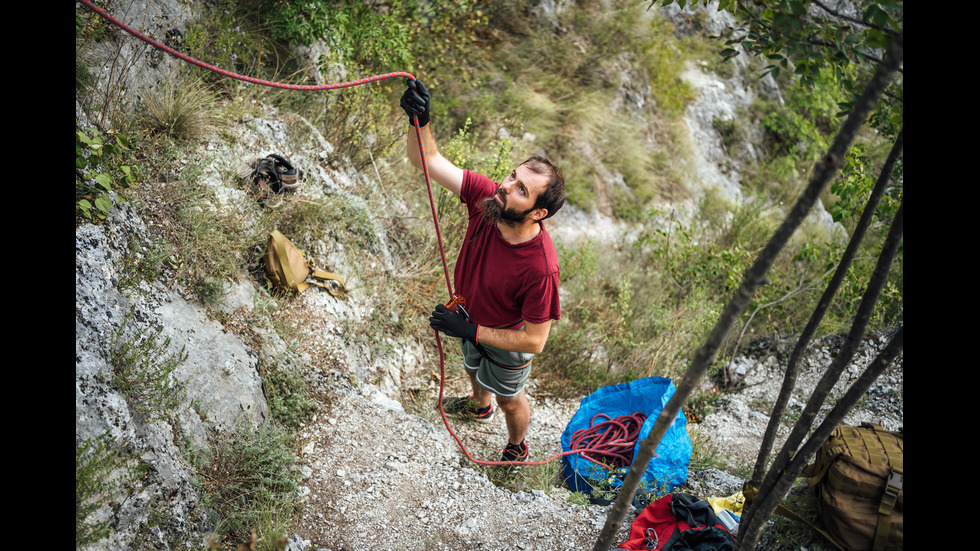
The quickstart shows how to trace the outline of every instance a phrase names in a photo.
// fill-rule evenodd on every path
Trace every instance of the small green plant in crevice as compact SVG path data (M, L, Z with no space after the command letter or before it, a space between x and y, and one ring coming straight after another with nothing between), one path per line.
M316 409L316 402L310 395L310 391L306 382L298 371L297 367L290 362L282 360L269 365L261 365L260 370L262 377L263 390L269 405L273 418L286 427L296 429L311 418Z
M215 512L217 525L216 536L227 542L239 542L249 540L253 531L258 535L258 549L273 550L288 527L294 508L294 502L298 487L298 475L293 444L289 433L272 422L258 428L242 427L217 439L205 457L201 458L196 466L198 483L204 505Z
M711 468L716 468L721 469L724 465L723 459L724 455L712 441L712 435L704 432L698 427L688 424L688 434L692 444L692 453L689 468L693 470L701 470Z
M609 478L605 480L600 480L581 477L590 488L589 492L582 492L590 503L594 504L607 505L613 503L617 498L622 489L622 482L629 470L628 466L609 471ZM633 501L641 508L663 497L669 493L666 487L654 480L652 484L641 480L636 490Z
M110 193L115 191L120 202L125 202L125 196L121 192L134 186L140 181L140 171L131 161L131 140L124 134L110 130L103 133L104 137L97 132L76 130L76 207L85 218L91 221L104 221L113 204Z
M107 431L100 436L91 438L76 445L76 548L96 542L108 536L110 531L107 521L90 521L89 517L107 503L113 494L128 481L131 475Z
M129 251L123 259L121 273L118 285L120 289L133 289L141 282L151 282L159 278L164 270L168 268L173 268L171 260L172 250L169 244L164 241L144 243L132 237L129 241Z
M712 123L714 128L718 133L721 138L726 151L734 145L739 138L738 125L737 121L734 119L723 119L715 116Z
M130 316L126 320L113 336L111 355L113 370L112 382L126 398L129 405L149 422L165 419L171 416L182 403L186 395L185 382L176 379L172 373L188 358L183 346L178 353L171 350L169 336L160 341L162 328L150 329L127 336L126 329Z

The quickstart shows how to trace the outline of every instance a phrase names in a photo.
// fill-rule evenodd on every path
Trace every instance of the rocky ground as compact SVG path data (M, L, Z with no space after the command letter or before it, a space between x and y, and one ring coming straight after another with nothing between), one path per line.
M91 549L166 548L185 537L188 548L202 548L209 530L186 449L206 447L209 436L244 422L261 423L270 415L257 367L261 361L286 357L301 370L317 396L317 415L301 429L302 486L299 513L293 524L289 550L562 550L591 548L604 522L608 507L589 505L560 486L558 462L525 470L508 481L465 459L435 410L439 373L430 334L395 337L377 329L378 320L391 316L382 297L371 295L370 277L392 277L402 269L376 219L365 216L376 227L371 254L330 238L329 230L302 246L308 253L347 278L350 291L342 301L314 288L268 312L268 296L246 272L226 288L221 304L203 306L169 277L151 281L131 277L132 264L150 255L151 234L169 223L152 205L142 215L131 205L116 209L107 224L76 227L76 444L106 433L147 470L134 494L115 496L97 515L111 522L112 534ZM358 213L386 212L401 206L366 204L380 196L375 179L352 171L315 129L303 148L292 142L288 126L271 110L266 117L243 118L233 130L235 144L217 140L202 147L199 184L218 198L217 208L239 209L244 219L254 219L259 211L243 189L225 177L256 152L285 154L307 171L300 200L319 201L326 195L343 198ZM698 446L685 490L700 497L728 496L738 490L755 456L792 342L757 342L735 361L734 370L746 378L740 391L725 395L691 431ZM173 375L187 382L187 401L170 421L144 422L111 382L110 343L129 315L130 331L161 326L172 350L186 349L189 358ZM529 438L533 459L543 460L559 452L559 436L577 409L579 399L560 400L537 392L533 378L528 389L533 415ZM903 425L903 363L899 358L848 418L848 422L877 421L892 429ZM752 99L692 67L689 75L701 92L686 121L693 136L710 127L715 116L729 114ZM568 241L616 239L625 228L600 215L568 209L550 225ZM486 426L452 422L470 452L480 459L497 460L506 436L502 418ZM826 337L811 347L788 417L800 411L807 392L841 345L838 337ZM706 131L699 143L697 174L713 179L718 137ZM850 381L883 344L884 336L870 337L844 377ZM448 396L466 393L458 366L449 365ZM278 334L269 319L288 324L295 333L288 340ZM150 195L165 193L163 182L146 182ZM736 176L728 174L714 185L729 189ZM770 534L764 549L780 548L780 541ZM76 124L89 126L76 101Z
M310 549L351 550L371 548L396 549L486 549L557 550L590 548L603 524L608 507L572 504L570 491L559 486L558 467L529 467L518 476L527 478L527 482L499 482L492 471L467 461L432 407L438 392L434 385L405 406L381 393L375 385L354 385L339 370L315 374L317 387L330 398L304 433L306 440L303 455L308 492L295 530ZM691 425L692 433L700 435L701 445L710 447L717 460L743 471L753 460L768 418L762 410L766 399L778 392L779 378L772 376L779 362L774 356L742 357L742 364L755 363L744 392L728 394L700 425ZM534 459L541 460L560 452L559 437L577 407L577 400L536 399L533 384L529 390L533 411L530 441ZM849 422L876 421L893 428L902 425L902 369L899 363L849 418ZM503 420L498 417L489 426L450 421L474 457L495 460L506 435ZM689 483L679 489L703 497L730 495L739 490L743 479L716 468L691 469ZM827 339L815 346L805 367L803 385L813 382L830 358L836 339ZM870 338L855 366L867 361L883 342ZM512 489L526 483L540 489ZM616 541L626 540L625 529ZM462 392L458 381L453 385Z

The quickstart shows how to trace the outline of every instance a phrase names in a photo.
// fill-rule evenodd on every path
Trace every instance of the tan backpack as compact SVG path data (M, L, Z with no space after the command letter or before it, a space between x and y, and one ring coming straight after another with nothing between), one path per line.
M880 426L864 424L860 427L838 426L828 440L820 449L814 463L803 472L817 496L817 504L830 537L840 548L852 550L903 550L903 432L886 431Z
M303 292L311 285L316 285L325 289L333 295L338 296L345 291L345 284L343 278L338 275L316 268L311 261L306 260L303 253L278 230L274 230L269 236L267 242L267 250L263 258L263 263L267 281L272 288L280 291Z

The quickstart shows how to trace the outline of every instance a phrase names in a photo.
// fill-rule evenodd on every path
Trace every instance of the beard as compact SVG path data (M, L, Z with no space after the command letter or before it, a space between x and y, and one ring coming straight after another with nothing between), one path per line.
M497 195L501 197L501 201L505 201L504 197L498 193L485 198L481 202L482 211L484 221L491 223L502 222L509 226L515 226L525 221L528 214L534 210L533 207L525 211L520 211L507 207L496 200Z

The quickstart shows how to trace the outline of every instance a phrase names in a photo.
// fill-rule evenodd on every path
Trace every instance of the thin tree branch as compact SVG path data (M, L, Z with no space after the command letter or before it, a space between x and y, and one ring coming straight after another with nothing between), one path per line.
M594 547L594 551L607 551L612 544L612 539L621 526L639 482L662 437L713 361L722 342L746 308L750 299L765 279L765 275L794 232L798 228L826 185L838 170L850 145L881 92L887 85L902 59L903 36L901 33L890 48L888 62L878 67L871 81L846 119L828 152L816 165L810 183L754 263L747 271L741 285L732 297L702 347L697 350L691 363L675 393L658 416L653 428L642 444Z
M896 37L898 33L890 29L884 28L869 22L849 16L832 9L824 4L819 0L812 0L813 3L828 13L837 18L859 25L877 30L892 37Z
M750 503L743 515L735 551L754 548L767 521L799 472L789 469L792 460L795 466L801 459L793 456L812 425L817 413L857 349L863 337L875 305L885 284L892 261L896 255L902 240L904 207L904 200L897 212L866 290L845 343L813 391L800 417L761 484L755 499Z
M741 330L737 339L729 361L727 369L730 370L742 340L755 315L760 311L764 309L784 302L802 293L814 288L821 281L831 274L835 268L832 268L805 286L802 280L796 288L780 298L755 308L746 321ZM733 384L738 384L738 381Z
M751 487L759 488L780 423L797 380L799 369L799 362L821 322L844 278L873 219L874 214L891 178L893 170L903 149L904 128L899 133L887 158L881 169L863 212L842 255L835 273L817 304L797 342L788 362L782 386L773 407L750 483Z

